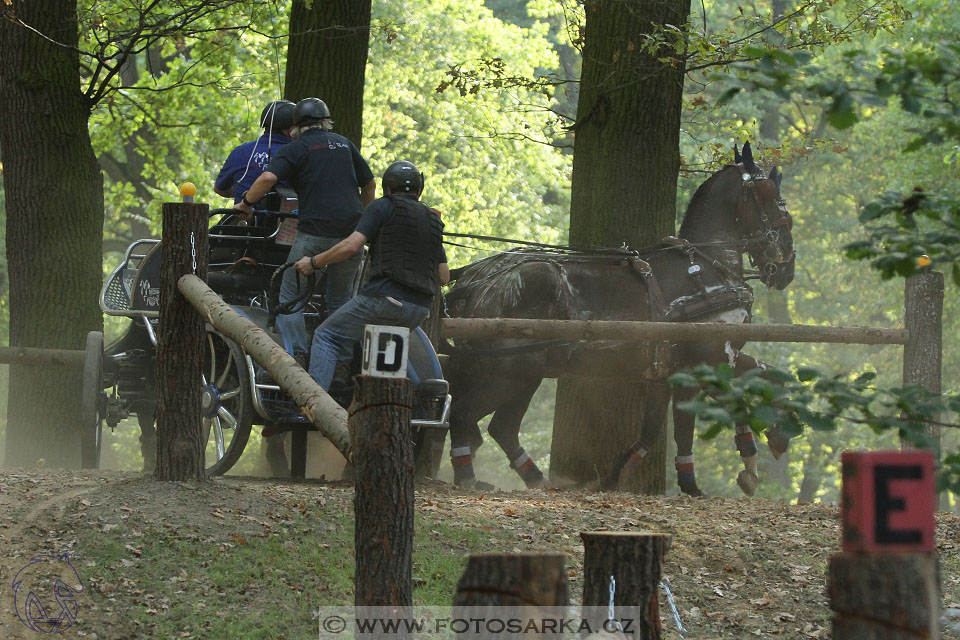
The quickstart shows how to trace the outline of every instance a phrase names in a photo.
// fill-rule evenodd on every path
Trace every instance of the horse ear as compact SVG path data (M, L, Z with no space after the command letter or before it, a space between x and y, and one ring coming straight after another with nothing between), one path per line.
M734 148L734 154L735 164L739 164L742 160L738 147L737 143L735 143Z
M776 166L771 169L771 171L769 175L769 179L775 181L779 188L782 178L782 173L779 172Z
M755 163L752 154L752 152L749 141L744 143L742 155L743 166L749 173L756 173L759 171L759 167Z

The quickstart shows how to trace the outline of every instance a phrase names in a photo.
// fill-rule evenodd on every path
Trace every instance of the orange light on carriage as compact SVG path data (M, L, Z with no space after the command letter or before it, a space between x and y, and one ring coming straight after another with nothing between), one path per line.
M193 202L196 191L196 186L191 182L184 182L180 187L180 192L184 202Z
M918 267L925 267L929 266L933 263L931 259L928 255L924 254L919 256L916 260Z

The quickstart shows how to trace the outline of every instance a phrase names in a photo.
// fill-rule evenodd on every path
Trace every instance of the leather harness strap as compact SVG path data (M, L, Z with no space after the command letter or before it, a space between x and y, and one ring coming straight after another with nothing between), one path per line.
M655 320L659 321L666 318L668 309L660 286L650 264L644 260L638 257L632 257L628 259L632 271L641 277L647 288L650 306L655 315Z

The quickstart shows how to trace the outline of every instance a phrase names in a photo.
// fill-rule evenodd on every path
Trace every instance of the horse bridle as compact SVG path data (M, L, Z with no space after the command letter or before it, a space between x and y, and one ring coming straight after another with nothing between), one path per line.
M769 260L760 268L764 276L773 276L779 269L778 265L793 260L795 253L782 257L779 245L780 227L793 227L788 213L771 222L767 209L761 202L757 190L758 181L774 180L761 173L754 173L737 164L737 169L741 171L742 183L741 202L752 202L762 227L750 234L740 236L740 250L748 254L752 266L757 267L757 261L750 249L759 246L761 254ZM779 194L778 186L778 196L775 203L778 208L785 208L787 202ZM738 206L737 215L738 228L742 225L741 214Z

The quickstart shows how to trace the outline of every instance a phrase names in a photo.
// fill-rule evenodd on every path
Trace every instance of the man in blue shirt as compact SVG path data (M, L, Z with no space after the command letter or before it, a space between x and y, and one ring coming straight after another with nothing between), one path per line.
M278 100L268 104L261 113L260 124L264 132L258 139L239 145L228 156L215 182L214 191L219 195L225 197L233 197L235 203L240 202L242 193L248 190L264 170L277 151L291 141L291 133L294 127L293 119L294 103L288 100Z
M369 279L357 296L341 307L316 329L312 344L309 372L322 388L329 390L334 375L336 362L350 359L353 346L362 340L365 324L417 327L427 316L438 285L449 282L450 274L442 241L443 224L438 214L418 201L423 189L423 176L412 163L401 161L391 164L382 177L384 196L366 208L355 231L335 246L316 255L309 255L298 260L294 268L305 276L326 265L336 264L359 254L365 243L370 245L368 264Z
M287 262L294 262L330 249L353 232L364 208L374 200L376 184L368 164L350 140L332 132L332 118L326 104L317 98L305 98L296 104L293 114L296 139L278 151L263 172L235 206L243 219L251 220L252 205L264 196L279 180L289 184L298 194L298 231L296 240L289 252ZM325 298L328 313L332 314L351 298L359 272L362 257L358 254L327 268ZM303 310L296 313L278 316L277 325L284 340L285 349L302 364L306 364L309 347ZM280 293L280 303L294 299L297 293L297 273L291 268L284 273Z

